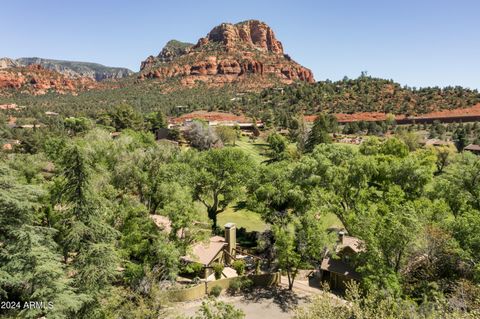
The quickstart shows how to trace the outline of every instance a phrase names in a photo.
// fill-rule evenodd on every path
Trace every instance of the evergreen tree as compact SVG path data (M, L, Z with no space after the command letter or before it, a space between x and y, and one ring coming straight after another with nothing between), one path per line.
M152 112L148 114L145 118L146 124L147 122L147 127L153 132L154 132L161 128L166 128L168 124L167 119L164 113L159 111L157 112Z
M127 129L139 130L143 128L143 122L141 114L136 111L133 107L127 104L118 104L109 114L111 121L111 125L118 131L122 130Z
M57 226L60 231L59 239L63 249L64 260L68 263L71 257L72 265L75 270L74 282L81 290L95 293L109 284L115 276L117 264L117 258L113 244L117 233L105 220L100 197L91 189L91 167L81 149L78 145L73 145L66 150L62 159L62 167L61 174L52 192L56 203L64 208L57 212Z
M331 143L332 140L329 134L335 132L337 128L337 122L335 117L331 115L320 114L315 120L312 128L310 132L304 149L308 152L312 152L316 145L324 143Z
M0 165L0 241L1 245L0 260L0 299L15 302L20 302L22 310L20 316L27 318L38 318L44 316L51 318L70 318L75 312L79 310L85 300L85 295L76 295L62 263L58 249L58 247L53 239L56 230L38 223L39 217L37 213L40 203L39 199L41 193L38 187L22 185L14 180L19 178L12 175L6 167ZM37 301L52 302L41 308L29 309L23 307L25 303L33 300Z
M457 128L453 135L453 139L457 148L459 152L463 151L463 150L468 144L468 139L466 131L464 127L462 126Z

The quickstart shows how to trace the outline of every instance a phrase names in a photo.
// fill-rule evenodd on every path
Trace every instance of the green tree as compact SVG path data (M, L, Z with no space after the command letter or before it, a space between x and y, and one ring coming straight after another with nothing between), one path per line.
M419 143L420 138L418 134L414 132L407 132L402 130L398 135L398 138L405 143L410 151L413 151L417 150L420 146L420 141Z
M253 160L241 150L230 148L224 148L222 149L214 149L200 153L193 165L196 170L193 193L195 199L201 202L207 209L208 217L212 220L214 230L217 226L217 215L225 210L229 204L234 201L238 200L243 191L243 187L247 182L255 169Z
M42 192L35 186L18 184L16 176L4 166L0 165L0 236L0 242L2 247L0 255L0 294L3 300L24 303L32 300L50 302L54 303L52 308L48 304L45 308L25 309L20 312L20 316L26 318L37 318L41 316L46 316L54 318L68 318L79 310L86 299L84 295L76 294L65 268L62 264L57 244L52 240L57 230L38 222L41 218L40 212Z
M455 154L456 149L452 146L443 145L438 147L432 146L431 148L432 152L434 152L437 158L436 163L437 169L436 174L442 174L445 168L449 165L453 158Z
M126 212L120 232L121 232L120 243L123 258L125 261L125 269L124 276L127 282L133 289L137 289L142 280L145 287L147 282L151 285L158 281L174 280L178 271L180 252L173 242L167 239L167 234L158 230L158 229L143 206L128 202L124 202L119 208L122 212Z
M285 162L280 162L268 166L261 170L257 177L250 186L251 200L250 207L262 214L263 219L272 225L275 256L278 267L287 272L289 289L293 288L296 275L301 265L309 264L318 266L324 256L324 247L331 245L331 237L327 234L325 226L322 222L322 214L316 212L315 208L311 206L309 200L298 186L298 180L291 165Z
M152 112L146 115L145 118L145 122L147 123L147 127L153 132L154 132L161 128L166 128L168 124L167 119L164 113L160 111L156 111L158 112Z
M465 153L460 156L451 164L447 167L446 171L442 174L440 179L436 181L436 187L435 189L441 197L445 199L451 208L454 215L460 215L463 211L467 211L471 209L480 210L480 159L474 155L469 153Z
M457 148L459 152L463 151L463 150L468 144L468 136L466 131L465 128L461 127L460 127L454 132L453 137L453 139Z
M143 119L140 113L139 113L131 106L127 104L119 104L113 108L113 109L109 114L111 121L112 126L118 131L126 129L141 130L143 127Z
M118 261L113 245L117 233L105 220L104 211L105 207L102 207L101 200L91 188L91 164L87 161L86 156L78 145L73 145L66 150L62 159L60 174L52 191L55 204L61 204L65 209L57 212L56 224L59 230L59 238L63 248L63 253L65 262L72 258L72 264L75 270L75 283L83 291L96 292L106 286L115 278Z
M295 278L300 267L302 260L300 255L296 248L296 241L295 230L287 225L280 225L275 224L272 229L275 239L275 249L277 257L278 263L279 268L286 271L288 279L288 286L289 290L292 290Z
M224 145L229 144L235 146L235 145L237 138L237 132L234 128L226 126L219 126L215 128L215 131L218 136Z
M304 149L308 152L312 152L315 146L319 144L326 143L331 143L331 138L329 134L335 132L337 128L337 122L335 117L332 115L319 114L315 120L312 128L310 132Z
M87 131L92 128L92 122L88 119L84 117L69 117L64 120L64 124L65 128L71 135L75 135L86 132Z
M287 147L288 143L285 137L277 133L273 132L267 137L267 141L269 149L268 157L271 158L265 162L269 163L276 162L276 161L280 161L287 158L289 156L286 152Z

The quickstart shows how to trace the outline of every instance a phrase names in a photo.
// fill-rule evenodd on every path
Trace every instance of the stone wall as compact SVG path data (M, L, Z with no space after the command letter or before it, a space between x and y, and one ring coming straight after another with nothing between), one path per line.
M226 278L202 283L196 286L175 290L170 290L167 292L169 300L173 302L181 302L194 300L199 299L204 297L210 293L213 287L218 286L222 287L222 291L226 291L230 286L231 283L238 278L245 278L250 279L253 283L254 287L270 287L275 286L279 284L281 279L281 274L277 272L277 273L262 274L245 276L230 278Z

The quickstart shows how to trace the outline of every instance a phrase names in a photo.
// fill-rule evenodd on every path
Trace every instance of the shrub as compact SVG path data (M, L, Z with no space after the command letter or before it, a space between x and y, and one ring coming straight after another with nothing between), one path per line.
M243 291L248 289L252 287L253 285L253 281L247 278L234 278L236 279L232 280L229 286L229 293L233 295L234 295L240 291Z
M193 275L197 275L197 276L202 273L204 265L197 263L190 263L186 265L185 266L182 270L186 273Z
M210 295L216 297L217 297L221 294L222 288L222 287L217 285L213 287L212 288L210 292Z
M234 295L240 291L241 289L241 282L240 278L234 278L236 279L232 280L229 286L228 292L232 295Z
M221 279L222 274L224 267L224 265L220 263L214 263L212 266L214 272L215 278L216 280Z
M232 265L232 266L240 277L241 276L245 273L245 266L246 266L244 261L242 260L235 260Z
M195 319L212 319L217 318L240 319L244 319L245 315L243 311L239 309L237 309L233 306L220 301L218 301L212 298L208 298L210 299L203 301L201 306L199 310L195 314Z

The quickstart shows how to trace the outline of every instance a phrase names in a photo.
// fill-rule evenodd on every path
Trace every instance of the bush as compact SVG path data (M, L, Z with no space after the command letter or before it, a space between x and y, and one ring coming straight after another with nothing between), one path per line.
M244 261L242 260L235 260L232 265L232 266L240 277L241 276L245 273L245 266L246 266Z
M229 288L229 293L233 295L241 291L247 290L253 286L253 281L247 278L235 278L235 279L231 281Z
M181 270L184 272L191 275L196 275L196 276L200 275L203 271L204 266L202 264L196 263L190 263L186 265L185 265L183 269Z
M212 263L213 272L214 270L215 279L221 279L222 274L224 267L224 265L220 263L214 263L213 265Z
M232 280L229 286L228 292L232 295L234 295L240 291L241 289L241 280L238 278L234 278L236 279Z
M222 287L217 285L213 287L212 288L210 292L210 295L216 297L217 297L221 294L222 288Z
M239 309L237 309L233 306L220 301L218 301L212 298L208 298L210 299L203 301L201 306L199 310L195 314L195 319L216 319L220 318L237 319L244 319L245 315L243 311Z

